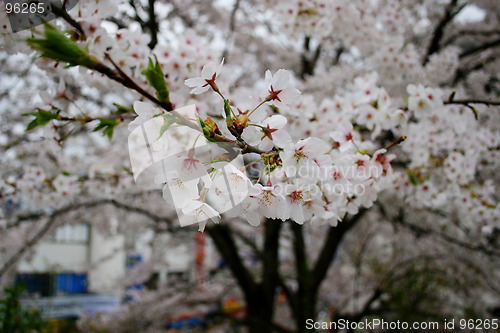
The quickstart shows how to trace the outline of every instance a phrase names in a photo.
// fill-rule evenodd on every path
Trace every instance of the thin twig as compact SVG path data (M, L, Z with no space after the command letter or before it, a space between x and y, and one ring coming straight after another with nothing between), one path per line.
M486 59L481 59L478 63L473 66L469 68L465 68L465 66L462 67L464 68L458 68L454 77L452 85L455 86L461 80L465 79L469 73L474 72L472 71L477 71L483 68L487 65L498 60L499 58L497 54L492 54L485 58Z
M86 39L86 37L83 29L82 26L69 15L66 10L66 0L61 8L53 4L52 5L52 11L58 16L62 18L73 27L77 30L82 39Z
M425 66L429 60L431 55L439 51L439 45L444 34L444 31L446 27L459 12L464 8L465 4L456 9L454 8L458 5L458 0L452 0L446 7L444 15L437 25L433 32L433 36L429 45L425 56L422 63Z
M474 47L463 52L459 55L459 58L462 58L473 55L476 53L478 53L494 47L500 46L500 38L497 39L478 46Z
M407 137L405 136L403 136L395 140L391 143L385 147L383 148L388 151L388 150L397 145L405 141Z
M235 21L236 13L239 7L240 1L241 0L236 0L232 10L230 20L228 32L226 39L226 43L222 56L222 58L227 58L227 57L229 50L230 44L230 40L234 31L235 27Z
M179 114L173 109L173 105L169 102L162 102L152 95L147 92L139 86L115 63L107 53L105 56L113 65L116 71L114 71L110 68L100 63L93 68L95 70L137 92L165 110L176 116L180 124L184 125L196 130L201 131L198 125L190 121L187 121L183 116ZM214 133L213 139L217 142L230 144L230 145L239 147L242 151L242 153L249 153L251 152L261 154L266 152L252 146L243 141L232 140L222 135L216 134Z
M491 105L498 106L500 105L500 101L491 101L476 99L464 99L460 100L452 100L444 101L444 104L460 104L466 106L468 106L468 104L482 104L490 106Z
M132 89L167 111L173 111L173 105L169 102L162 102L146 91L138 85L118 66L112 59L109 54L106 53L105 56L112 64L119 75L118 78L107 76L121 83L127 87ZM95 70L99 70L97 65ZM106 75L106 73L102 73Z
M443 42L444 45L448 45L452 44L456 40L460 38L471 36L483 36L500 35L500 30L496 29L494 30L461 30L459 31L447 38L445 42Z

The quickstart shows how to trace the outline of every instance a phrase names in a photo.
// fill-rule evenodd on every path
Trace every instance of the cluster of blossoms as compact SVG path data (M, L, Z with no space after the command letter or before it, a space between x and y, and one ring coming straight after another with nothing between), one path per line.
M245 215L255 226L263 217L290 218L301 223L311 218L315 221L340 220L347 212L356 213L361 206L369 207L377 197L377 193L387 187L387 175L393 174L389 163L393 156L388 155L373 141L390 132L396 136L409 136L403 150L410 156L409 167L414 170L437 165L445 171L448 184L458 181L463 190L473 179L479 161L495 153L488 150L497 144L492 133L478 128L471 131L461 119L466 116L461 109L442 105L443 94L441 90L412 85L408 87L409 98L407 112L402 101L389 96L396 86L405 88L404 82L424 80L435 82L446 79L441 72L453 72L457 65L458 50L451 48L431 56L424 72L415 46L404 44L405 29L401 23L408 18L408 13L400 8L397 2L389 1L382 7L364 0L352 1L308 1L274 2L274 10L282 18L278 21L288 34L307 33L321 39L332 34L339 35L346 47L359 44L361 54L373 54L368 64L377 69L389 90L377 86L377 74L358 76L348 89L321 99L309 92L301 94L293 86L293 76L286 70L265 73L265 89L259 94L242 87L229 87L222 74L223 63L201 66L214 57L211 49L201 47L201 38L193 31L187 31L174 46L158 44L153 50L162 69L169 74L166 80L173 105L196 104L209 138L213 133L253 147L247 165L231 166L231 175L237 183L233 187L241 189L237 196L243 198L238 215ZM108 65L110 59L133 79L146 85L142 72L147 67L149 35L134 29L108 30L101 23L101 19L116 10L117 0L98 7L96 0L79 3L71 12L86 34L89 53ZM211 196L216 193L220 175L215 174L205 181L206 195L198 183L185 188L189 199L178 204L185 213L205 210L215 217L225 210ZM52 183L61 178L74 187L78 182L65 176L51 175L38 183L28 178L25 185L21 182L18 188L30 193L41 192L36 202L48 201L63 202L53 193L82 193ZM58 91L51 96L41 92L42 103L37 106L47 111L54 107L76 113L80 112L67 97L65 83L74 84L69 77L61 79ZM128 127L133 130L162 112L132 95L123 95L123 101L134 105L133 109L138 116ZM118 84L110 85L108 79L93 72L81 70L80 79L107 92L122 88ZM228 105L223 115L209 113L223 107L212 98L197 97L208 90L216 91ZM481 198L487 208L497 206L475 189L471 196ZM61 74L64 70L39 61L38 66ZM481 140L481 149L469 153L465 146ZM194 166L202 167L195 153L184 157ZM192 90L193 98L179 92L184 81ZM404 173L394 173L407 183L411 177ZM397 35L389 39L381 30ZM188 79L201 69L201 77ZM463 142L464 148L456 148L456 142ZM184 151L189 152L192 147L185 143ZM471 133L482 133L470 139ZM32 173L27 169L25 178Z
M377 193L384 188L384 181L391 172L390 161L394 156L386 154L386 149L376 150L375 144L362 137L351 121L378 133L403 119L400 110L394 109L385 91L375 86L375 80L358 79L354 85L368 85L361 96L355 94L343 103L344 111L339 107L336 113L315 112L309 116L316 118L321 125L316 135L309 133L306 139L295 139L305 131L298 122L305 116L299 116L300 104L307 101L300 99L300 92L292 86L290 73L282 68L274 74L267 70L265 79L266 87L257 106L242 110L224 96L217 84L223 64L210 63L203 67L200 77L187 79L185 83L192 88L192 94L199 94L212 90L224 99L224 117L218 124L210 117L204 120L197 116L205 139L216 141L216 135L224 134L245 147L252 147L246 164L223 161L224 149L215 145L208 157L199 137L200 133L191 140L178 141L182 137L177 128L167 130L168 142L157 136L155 144L173 146L178 152L168 162L168 170L175 170L175 175L165 179L164 198L177 208L182 225L199 222L202 230L207 219L217 220L222 212L230 216L242 216L252 225L258 225L263 217L285 220L290 219L301 224L309 219L314 223L336 225L347 213L356 214L361 207L369 208L377 198ZM151 130L142 110L131 125L135 125L139 122ZM328 100L323 105L334 108L339 102ZM154 122L153 112L149 112L150 123ZM317 122L309 122L309 132ZM135 168L142 171L146 166ZM288 118L292 122L287 128ZM140 135L137 129L133 135Z
M59 18L51 22L59 32L114 74L114 78L87 66L64 68L65 60L40 58L31 63L32 50L19 39L44 36L42 26L13 35L7 25L0 24L0 48L10 53L22 52L26 63L33 64L26 77L36 76L40 70L58 80L24 79L23 95L9 86L23 66L15 64L21 56L1 60L3 79L0 83L1 151L0 214L0 257L11 258L55 216L60 223L83 221L105 234L125 233L127 251L138 251L137 242L152 253L146 264L128 277L128 284L142 275L144 280L165 258L165 249L187 241L170 226L198 224L202 231L208 221L231 220L231 229L247 231L267 218L304 223L336 225L347 216L374 207L360 217L365 221L412 223L432 236L432 231L474 247L488 235L493 239L500 228L500 209L498 191L500 161L499 114L493 105L485 113L478 105L479 121L473 118L472 108L451 103L451 89L434 87L453 87L457 95L497 100L499 83L488 64L494 53L482 52L486 71L463 55L481 44L474 40L483 29L496 37L496 19L476 25L467 40L449 34L463 31L452 22L447 26L437 51L429 52L433 25L448 7L443 1L371 0L274 0L236 1L232 13L219 10L231 2L156 1L157 36L145 1L80 1L69 13L85 34L77 33L74 25ZM364 241L364 229L377 236L360 246L374 258L384 256L382 267L398 266L398 258L450 248L444 241L428 248L415 243L413 235L388 223L364 223L347 238L344 254ZM346 295L354 307L367 294L343 287L366 274L366 293L384 272L357 271L347 255L339 270L333 270L342 288L323 287ZM146 152L133 161L125 144L136 135ZM319 248L325 228L301 228L312 232L305 239ZM38 127L25 132L28 121L10 111L35 115ZM184 105L193 105L182 121L177 115ZM475 71L463 79L463 85L455 79L469 69ZM155 191L141 188L142 177L154 187ZM156 78L146 75L154 61ZM397 210L398 221L385 213ZM280 262L293 261L291 253L284 260L280 252ZM379 243L375 251L370 250L370 242ZM0 9L0 23L8 20ZM487 259L480 264L493 267Z
M482 165L493 167L498 165L497 151L500 141L493 128L482 125L474 119L474 115L468 107L443 104L443 93L441 89L425 87L421 85L409 85L408 108L415 120L408 123L404 130L409 139L402 147L409 160L408 170L394 178L394 190L405 199L406 203L414 207L433 209L452 219L457 219L461 225L471 228L487 225L494 228L498 227L500 220L500 206L495 195L495 185L492 179L476 182Z
M279 19L275 21L278 26L287 36L296 37L305 34L313 37L316 43L321 43L323 48L327 48L326 52L333 53L355 46L357 52L351 55L351 62L364 57L369 59L365 66L377 72L382 79L385 89L391 93L400 95L404 94L404 89L408 84L419 82L435 86L449 81L459 66L459 49L455 47L446 47L430 56L428 62L422 63L422 55L415 44L408 43L407 38L409 34L425 35L429 21L416 15L422 8L417 4L411 4L392 0L383 2L359 0L346 2L341 0L328 1L300 0L284 2L266 0L271 2Z

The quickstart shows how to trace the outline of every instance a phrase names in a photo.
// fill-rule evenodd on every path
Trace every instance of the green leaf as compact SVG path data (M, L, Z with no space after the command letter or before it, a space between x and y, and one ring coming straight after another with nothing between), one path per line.
M115 110L110 113L118 115L130 113L134 114L135 113L132 107L122 105L115 103L112 104L118 109Z
M30 38L26 39L27 44L31 47L42 52L41 56L45 58L53 59L53 60L66 62L71 66L75 66L79 65L90 68L94 68L99 62L96 58L89 55L87 51L83 49L76 43L61 32L49 24L45 24L45 29L44 38Z
M475 119L477 122L478 118L478 112L476 108L470 105L467 105L472 111L474 114Z
M114 128L118 123L119 122L115 119L103 118L99 118L100 123L94 128L93 132L99 131L99 130L103 129L103 135L107 135L110 140L112 139Z
M28 125L26 129L26 131L28 131L36 127L41 126L48 124L51 120L56 119L57 119L58 115L58 113L59 112L55 113L38 108L36 112L27 113L21 115L26 116L35 116L35 120L34 118Z
M158 139L176 122L176 117L170 114L167 113L160 115L165 119L164 123L160 129L160 133Z
M450 95L448 99L449 102L452 102L454 99L456 92L457 91L453 91Z
M200 118L198 114L195 114L197 120L201 129L204 129L202 128L206 127L206 125L202 119Z
M231 116L232 110L229 104L229 100L228 99L224 99L224 110L226 118L226 123L228 127L229 128L233 127L232 114Z
M423 183L425 179L426 178L422 179L420 172L417 170L407 170L407 174L409 178L410 183L415 186L416 186Z
M213 141L211 137L210 136L210 132L209 128L208 128L206 123L200 118L198 114L196 114L196 117L203 134L209 141Z
M153 60L150 56L148 67L141 73L145 75L148 82L156 91L156 95L161 102L169 102L169 93L165 79L165 77L160 65L155 55L154 54L155 61L153 64Z
M410 183L415 186L418 185L418 180L417 176L413 173L409 173L408 175L409 177Z

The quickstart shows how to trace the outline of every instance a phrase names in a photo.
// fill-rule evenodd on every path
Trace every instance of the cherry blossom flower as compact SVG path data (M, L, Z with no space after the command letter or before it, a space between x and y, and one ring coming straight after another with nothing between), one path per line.
M274 187L270 186L263 186L257 183L252 186L249 192L250 198L254 200L254 204L257 212L266 217L284 220L288 219L288 210L287 203L283 195L274 191Z
M206 203L198 200L191 200L187 205L182 208L182 213L185 215L180 218L185 220L184 223L186 223L186 220L191 220L191 223L187 222L187 223L191 224L195 223L199 223L199 231L203 231L206 225L206 221L210 219L211 220L217 223L220 216L216 210Z
M199 198L198 185L198 180L193 180L186 182L184 182L178 178L173 178L164 186L163 191L163 198L166 202L174 205L177 209L181 209L188 205L191 201Z
M371 164L376 167L378 171L378 172L373 176L377 178L382 175L383 172L389 172L393 169L392 168L390 164L391 161L396 158L396 155L392 154L386 154L388 150L384 149L378 149L373 155L372 161L375 163Z
M190 93L193 94L200 94L208 91L210 87L215 91L219 91L215 81L220 74L222 70L224 59L222 59L221 63L218 65L213 62L206 64L203 68L200 77L191 78L184 81L188 87L193 88Z
M266 94L264 98L270 104L275 106L280 109L284 110L288 110L290 105L292 105L300 95L300 91L292 86L290 74L287 70L279 69L273 76L271 71L267 70L265 74L265 80L268 88L268 92Z
M275 146L282 148L291 143L292 141L290 136L286 130L284 129L287 123L287 119L283 116L279 115L275 115L270 117L263 120L261 124L262 126L261 130L262 134L261 141L259 147L264 150L268 150Z
M342 153L348 150L354 150L355 148L353 143L353 139L357 138L357 133L354 131L352 123L348 121L345 121L338 125L338 129L330 133L330 135L333 140L339 144L339 149Z
M310 177L317 178L321 175L321 171L316 160L329 151L330 147L326 142L318 138L311 137L300 141L294 145L288 145L284 150L279 153L283 163L283 167L286 173L289 177L293 177L297 175L301 177Z
M204 159L201 157L194 156L196 151L194 148L187 151L168 159L168 168L172 170L176 170L178 177L183 181L188 181L197 178L206 178L207 172L206 167L203 165Z
M287 214L287 218L291 219L299 224L303 224L306 220L310 220L314 213L321 209L320 188L316 185L304 179L296 179L293 184L282 184L278 186L283 193L286 200L288 209Z
M216 209L220 212L225 212L235 207L245 200L248 196L249 189L251 185L250 179L231 163L219 162L227 164L221 168L217 168L217 163L213 164L212 166L217 169L216 175L207 194L207 201Z
M242 202L232 209L226 212L225 211L225 216L230 218L233 217L240 217L247 221L249 225L255 227L260 225L263 216L258 209L258 200L251 196L247 196Z
M413 111L416 117L419 118L429 113L433 110L439 108L443 105L442 96L443 95L442 90L425 87L421 84L417 85L410 84L407 88L407 91L410 95L408 99L408 108Z
M137 116L133 121L129 123L128 128L129 131L133 131L133 130L149 120L151 120L155 114L159 114L162 112L157 109L150 104L145 102L135 101L133 105L134 111L136 112Z

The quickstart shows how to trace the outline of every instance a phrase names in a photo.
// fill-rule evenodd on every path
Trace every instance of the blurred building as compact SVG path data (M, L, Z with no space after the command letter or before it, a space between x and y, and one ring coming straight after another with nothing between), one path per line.
M33 255L18 264L15 282L23 281L29 298L22 303L27 307L35 307L42 311L43 315L51 319L76 318L84 314L101 314L115 309L123 303L131 300L130 292L146 288L155 289L161 284L175 285L200 278L209 268L204 264L219 263L214 258L214 250L206 247L211 247L210 242L205 240L205 234L186 234L190 241L174 242L164 252L165 259L157 263L153 257L150 241L155 236L151 230L139 234L132 232L124 235L117 232L106 234L86 223L63 224L33 248ZM148 265L147 269L142 269L141 265ZM159 237L174 237L166 234ZM118 224L116 217L112 223ZM147 270L146 275L140 273ZM168 245L168 240L162 239Z

